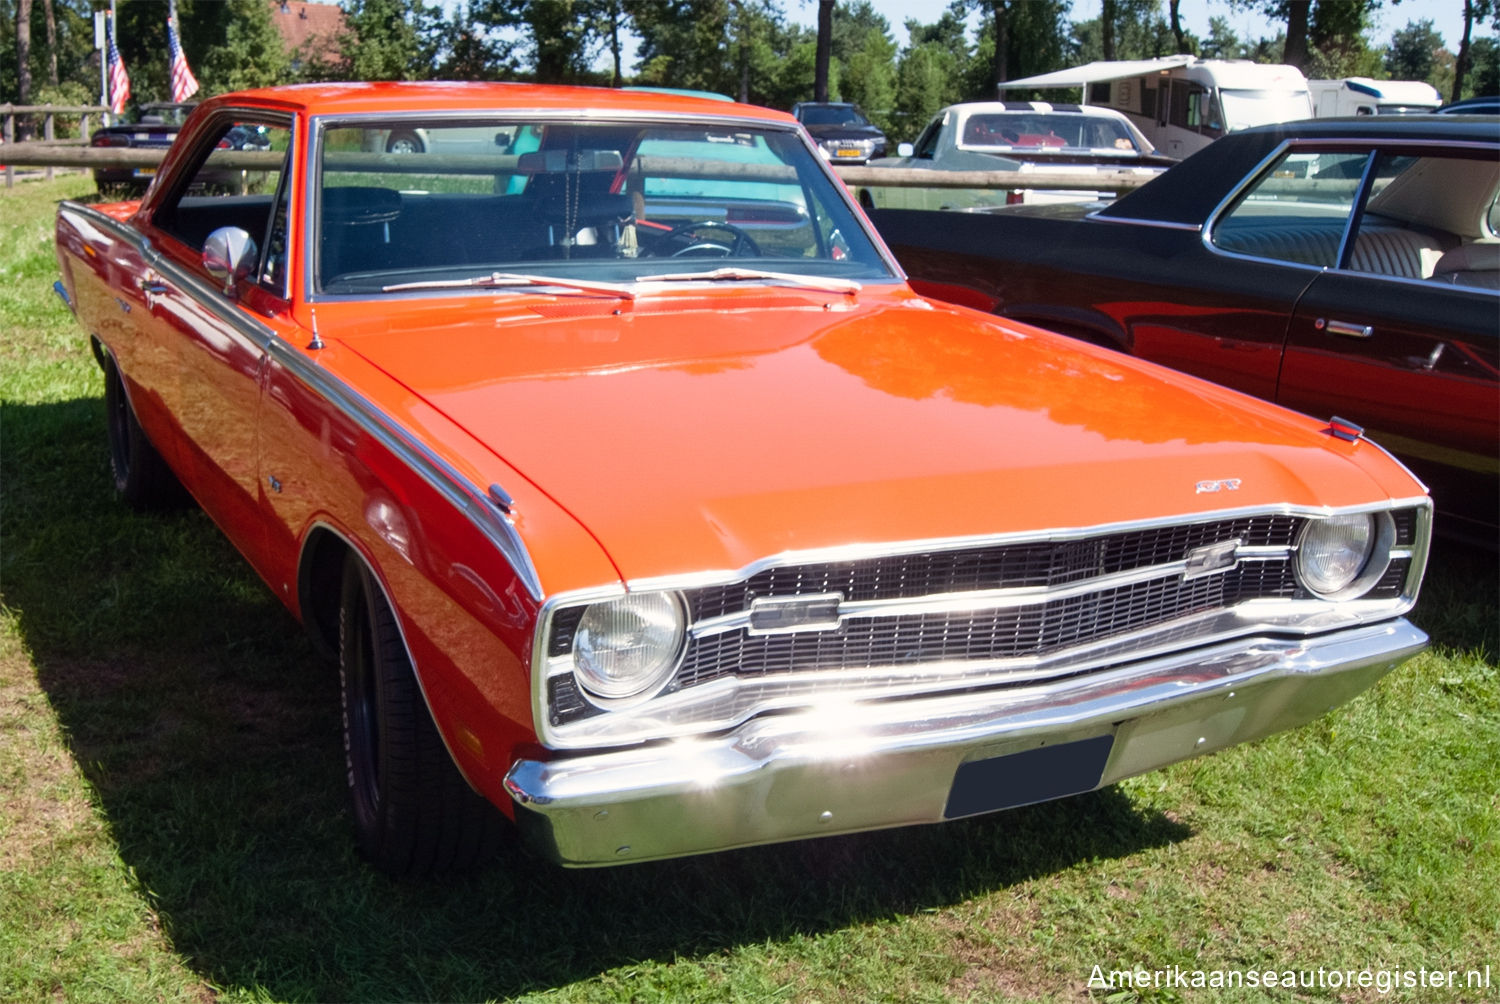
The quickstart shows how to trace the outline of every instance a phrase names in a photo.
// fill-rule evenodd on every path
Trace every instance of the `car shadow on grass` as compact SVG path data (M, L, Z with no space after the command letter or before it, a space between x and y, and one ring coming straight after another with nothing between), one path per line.
M1114 789L941 826L907 828L594 871L562 871L511 845L481 873L424 882L395 882L375 873L354 855L346 807L336 679L287 614L203 514L195 509L140 516L112 498L106 472L102 402L83 399L0 410L6 440L1 462L4 603L16 614L40 681L77 762L94 789L120 853L178 954L211 987L277 999L463 1000L506 997L566 985L639 960L688 959L938 908L1097 859L1119 858L1188 838L1192 830ZM1471 628L1443 622L1452 642L1471 636Z

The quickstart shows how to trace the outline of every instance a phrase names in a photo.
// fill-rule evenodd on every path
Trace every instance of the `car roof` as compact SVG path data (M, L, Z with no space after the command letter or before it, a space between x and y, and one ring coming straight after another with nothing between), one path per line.
M1121 197L1097 214L1102 218L1150 220L1191 225L1201 225L1217 205L1248 172L1286 140L1377 141L1400 141L1441 144L1464 143L1500 149L1500 116L1399 115L1309 119L1255 127L1223 136L1165 172L1159 179Z
M373 114L416 111L467 111L502 114L509 110L576 112L581 111L657 114L694 114L721 118L728 117L775 122L792 122L791 116L772 109L683 94L604 88L546 85L524 83L431 81L417 82L312 83L232 92L205 101L202 107L209 110L226 105L256 105L315 115Z
M943 112L957 112L965 115L982 114L996 115L1013 114L1074 114L1101 118L1126 119L1126 115L1114 109L1074 103L1054 103L1039 101L1001 101L962 102L948 106Z

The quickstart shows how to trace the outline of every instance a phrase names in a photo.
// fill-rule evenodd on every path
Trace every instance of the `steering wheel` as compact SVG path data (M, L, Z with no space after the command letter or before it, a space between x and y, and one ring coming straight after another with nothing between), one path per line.
M752 237L738 226L720 220L697 220L681 224L660 235L657 240L662 248L670 248L674 242L685 242L683 246L674 251L659 253L658 256L681 257L722 257L761 256L761 250ZM716 230L731 237L727 243L700 236L699 230Z

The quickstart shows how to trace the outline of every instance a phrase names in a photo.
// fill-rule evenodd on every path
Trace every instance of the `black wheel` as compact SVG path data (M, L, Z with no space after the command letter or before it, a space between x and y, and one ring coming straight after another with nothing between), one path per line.
M655 253L660 257L720 257L761 256L761 250L752 237L740 227L723 221L701 220L681 224L655 238L660 249ZM715 240L705 234L714 231L728 235L730 239L726 242Z
M342 577L339 628L339 655L347 777L359 850L379 869L396 876L418 876L470 868L491 857L499 845L505 821L498 811L468 786L449 756L424 701L394 617L383 592L361 560L348 556Z
M103 360L110 468L115 489L129 506L139 510L172 508L183 503L186 494L175 476L148 438L135 416L113 357L105 354Z
M425 153L425 145L421 139L416 133L409 131L396 131L391 134L387 141L386 152L403 154L412 153Z

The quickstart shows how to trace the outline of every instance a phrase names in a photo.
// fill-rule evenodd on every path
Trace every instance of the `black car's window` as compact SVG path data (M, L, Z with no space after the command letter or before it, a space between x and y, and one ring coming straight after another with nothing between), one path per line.
M1227 213L1216 222L1211 233L1212 244L1223 250L1286 262L1332 268L1337 266L1341 246L1370 155L1365 150L1310 153L1291 151L1247 189Z
M502 272L621 283L718 264L804 275L866 280L890 278L890 271L838 186L794 131L744 124L694 125L653 122L553 120L494 120L331 123L321 130L313 241L316 288L340 294L367 294L414 283L453 282ZM405 152L390 152L389 137L398 133L420 140Z
M194 164L152 217L156 226L196 250L200 250L211 231L229 225L246 231L262 251L254 272L260 283L279 295L285 295L286 197L278 198L291 146L291 129L285 122L259 122L246 118L225 120L201 145Z
M1371 274L1495 288L1500 261L1496 255L1495 208L1500 182L1500 166L1490 154L1457 148L1422 147L1397 150L1292 150L1275 163L1214 225L1209 238L1219 249L1280 261Z

